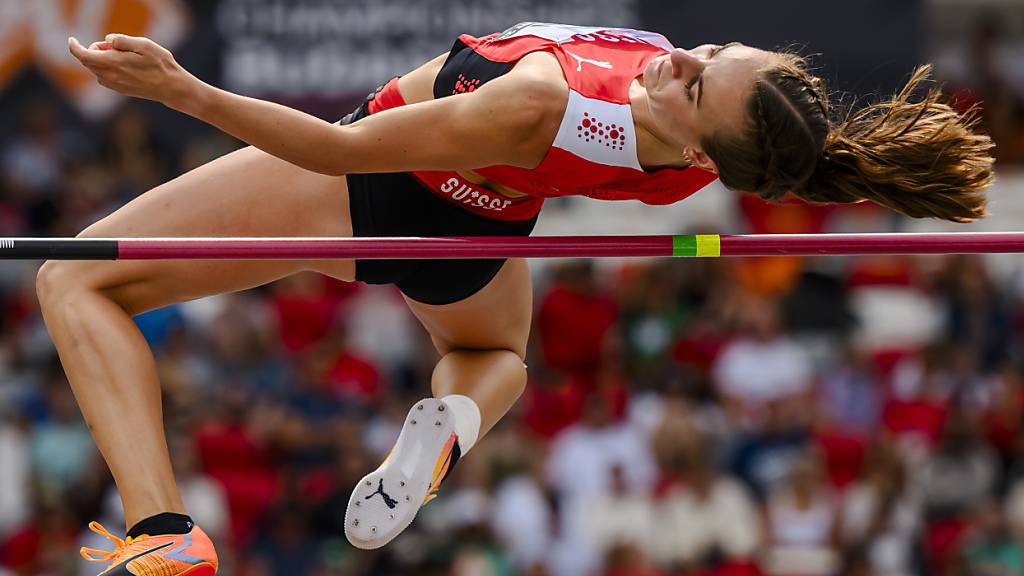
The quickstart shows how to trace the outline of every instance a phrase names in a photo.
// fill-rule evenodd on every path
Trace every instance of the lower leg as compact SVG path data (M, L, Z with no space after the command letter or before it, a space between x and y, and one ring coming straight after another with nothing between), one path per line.
M512 407L525 389L527 377L526 368L521 357L510 350L479 350L457 349L444 355L434 369L432 379L432 390L435 397L440 398L453 394L464 395L473 400L479 408L481 421L478 439L488 432Z
M40 275L40 299L44 318L86 422L113 475L124 504L126 524L129 528L140 520L164 512L184 513L184 508L171 467L164 435L160 390L154 360L146 342L128 313L113 301L94 291L84 290L63 291L52 285L52 272L44 268Z
M309 268L343 279L352 279L354 264L350 259L310 262L294 260L233 261L47 262L40 271L37 287L43 315L88 426L115 479L123 500L127 525L163 512L180 512L184 508L173 475L164 438L160 390L153 354L129 315L173 303L252 288ZM249 147L223 156L143 194L82 232L81 237L162 237L195 236L237 237L352 236L346 179L312 173Z

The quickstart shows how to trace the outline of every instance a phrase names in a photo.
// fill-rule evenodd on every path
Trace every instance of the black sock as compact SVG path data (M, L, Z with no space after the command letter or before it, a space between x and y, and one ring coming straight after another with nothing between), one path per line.
M166 512L149 517L138 522L128 530L127 536L134 539L144 534L153 536L157 535L174 534L186 534L191 532L194 524L190 516L181 514Z

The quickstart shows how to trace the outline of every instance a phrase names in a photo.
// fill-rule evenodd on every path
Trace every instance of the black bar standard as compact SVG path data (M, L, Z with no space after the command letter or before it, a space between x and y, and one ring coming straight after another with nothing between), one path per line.
M48 239L0 238L0 260L44 260L49 259L72 260L116 260L118 256L118 241L107 239L70 239L66 238Z

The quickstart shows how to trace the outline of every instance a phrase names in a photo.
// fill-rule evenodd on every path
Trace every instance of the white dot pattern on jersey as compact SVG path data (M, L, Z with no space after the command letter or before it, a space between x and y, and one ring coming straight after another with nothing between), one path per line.
M566 109L553 145L589 161L611 166L625 167L641 170L637 155L635 131L630 106L626 104L618 104L585 97L574 90L570 90Z

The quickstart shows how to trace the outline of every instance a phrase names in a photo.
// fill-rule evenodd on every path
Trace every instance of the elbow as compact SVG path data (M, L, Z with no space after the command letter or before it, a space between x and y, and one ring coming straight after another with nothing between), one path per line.
M318 145L313 148L315 156L310 159L309 165L301 166L308 170L327 176L339 177L355 171L351 161L352 154L351 152L352 136L344 126L335 126L329 138L322 139Z

